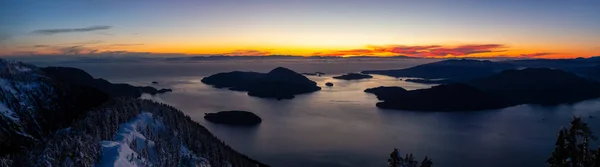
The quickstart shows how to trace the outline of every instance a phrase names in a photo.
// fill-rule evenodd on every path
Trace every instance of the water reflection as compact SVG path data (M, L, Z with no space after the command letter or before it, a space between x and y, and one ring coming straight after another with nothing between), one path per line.
M277 166L384 166L389 152L396 146L402 151L414 153L418 157L428 155L438 166L545 166L545 160L550 155L558 129L562 126L567 125L572 115L598 115L600 100L592 100L570 105L551 107L532 105L522 105L499 110L472 112L421 112L384 110L374 107L377 100L374 95L364 93L363 89L380 86L400 86L410 89L426 88L431 85L404 82L399 79L376 75L373 79L353 81L335 80L329 76L319 77L309 77L322 86L327 82L335 83L333 87L324 87L323 91L300 95L295 99L281 101L251 97L245 93L213 88L198 82L201 77L186 77L162 78L161 86L173 88L174 92L152 97L157 100L170 104L182 110L192 118L204 125L212 132L236 149L266 163ZM263 118L262 125L250 129L212 124L204 121L203 114L223 110L245 110L253 112ZM591 129L600 129L598 121L590 121ZM150 83L145 80L138 83Z

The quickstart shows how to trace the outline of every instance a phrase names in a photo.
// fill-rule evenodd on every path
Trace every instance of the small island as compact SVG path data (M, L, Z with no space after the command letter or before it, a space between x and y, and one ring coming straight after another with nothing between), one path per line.
M251 96L265 98L272 98L280 100L285 99L293 99L295 95L317 91L321 90L321 88L317 86L317 83L309 79L304 76L289 69L281 67L278 67L267 73L249 72L233 71L235 72L219 73L206 77L201 80L204 84L212 85L217 88L228 88L229 90L240 91L246 91Z
M143 87L137 87L141 93L145 93L153 95L165 93L170 92L172 92L172 89L157 89L153 87L147 86Z
M157 83L159 82L155 81L150 82L153 84L159 84Z
M221 112L213 113L206 113L204 117L204 119L208 120L210 122L217 124L222 124L240 126L254 126L260 124L262 121L262 119L254 113L246 111L219 111Z
M326 74L322 72L315 72L313 73L302 73L303 75L312 76L321 76Z
M365 74L355 73L350 73L343 75L339 76L335 76L333 77L334 79L351 80L355 80L366 79L373 78L373 76Z
M324 84L328 87L330 87L334 86L334 84L330 82L326 82L328 83Z

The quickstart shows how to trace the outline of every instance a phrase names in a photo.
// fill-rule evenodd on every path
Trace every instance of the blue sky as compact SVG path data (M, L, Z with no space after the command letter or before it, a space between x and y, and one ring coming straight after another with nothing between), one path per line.
M53 48L41 48L33 49L25 47L36 45L63 46L89 41L101 41L94 45L85 46L99 50L115 50L107 45L140 44L133 47L116 49L131 51L216 54L239 50L259 50L287 54L303 54L340 50L359 49L369 45L442 45L450 47L477 44L501 44L511 48L509 54L541 52L558 53L562 56L589 56L600 53L600 1L592 0L567 1L563 0L502 0L423 1L379 0L368 1L346 0L330 0L326 1L308 0L196 0L182 1L132 0L121 1L111 0L2 0L0 10L0 34L3 50L51 52ZM94 26L110 26L108 29L47 34L35 34L35 30L87 28Z

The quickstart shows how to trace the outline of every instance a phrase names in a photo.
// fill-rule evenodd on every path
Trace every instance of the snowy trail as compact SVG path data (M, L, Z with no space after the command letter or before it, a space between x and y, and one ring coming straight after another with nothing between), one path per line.
M103 153L101 163L96 166L103 167L121 166L125 167L134 166L148 166L148 160L145 159L138 156L138 152L145 148L151 151L154 147L154 141L148 141L148 145L146 147L146 137L136 130L148 128L155 129L163 127L163 125L159 122L155 124L151 113L143 112L128 122L120 125L113 141L102 141L102 151ZM131 145L134 141L137 146L136 150L131 149Z
M114 141L101 141L102 149L102 157L100 163L96 166L101 167L137 167L152 166L152 160L156 158L155 142L146 138L139 130L148 128L154 132L160 132L165 130L166 128L162 122L154 119L152 113L143 112L126 123L121 124L114 138ZM196 155L184 145L180 145L180 156L188 157L193 161L189 161L191 166L210 167L209 162L205 159ZM146 159L139 154L145 149L150 159Z

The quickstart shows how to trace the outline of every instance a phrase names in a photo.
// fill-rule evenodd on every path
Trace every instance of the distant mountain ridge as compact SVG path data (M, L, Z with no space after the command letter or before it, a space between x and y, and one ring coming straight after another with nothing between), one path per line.
M486 76L503 71L504 70L517 68L514 65L500 62L494 62L487 60L456 59L450 59L452 60L447 60L415 66L410 68L393 70L372 70L364 71L361 73L370 74L374 74L385 75L395 77L409 77L429 79L442 79L456 81L463 81Z
M562 70L545 68L528 68L520 70L507 70L497 74L488 77L484 77L467 82L470 85L482 90L509 100L513 103L518 104L544 104L551 105L576 102L593 98L600 97L600 82L581 77L571 72L567 72Z
M549 68L558 69L571 72L590 78L600 81L600 55L595 57L586 58L566 59L538 59L520 60L505 61L503 62L513 64L521 68Z

